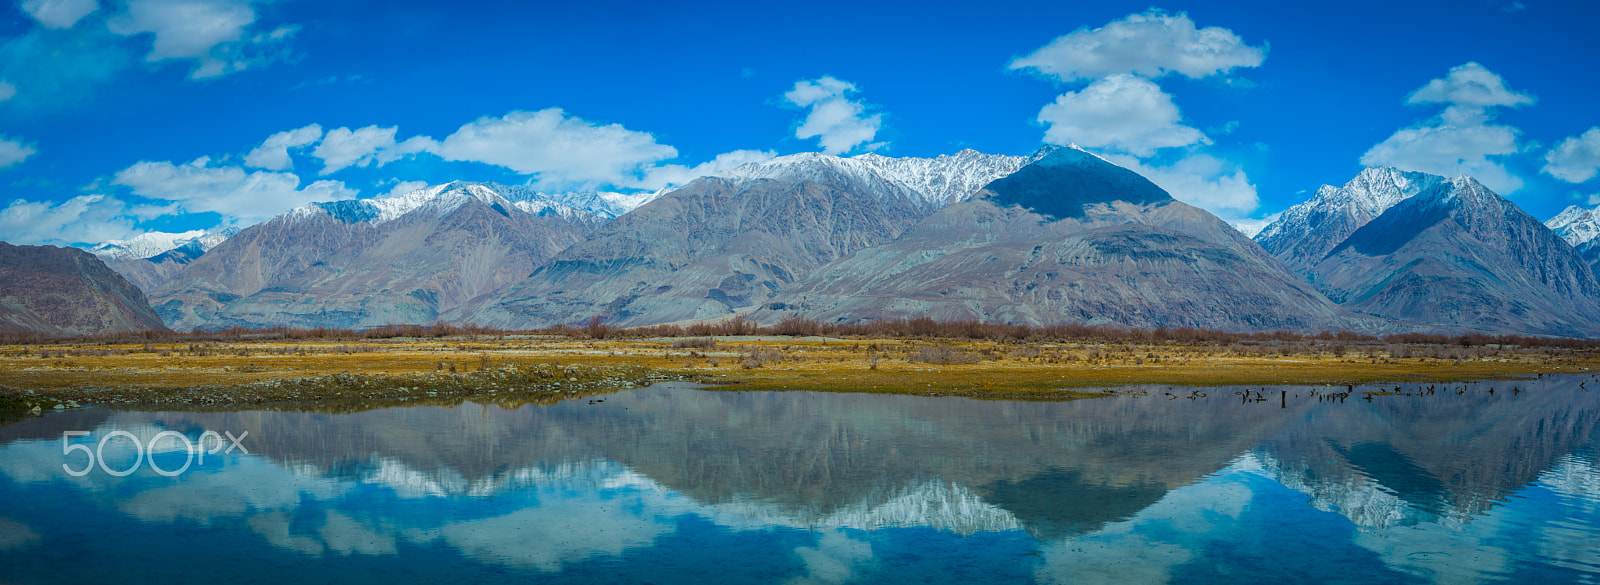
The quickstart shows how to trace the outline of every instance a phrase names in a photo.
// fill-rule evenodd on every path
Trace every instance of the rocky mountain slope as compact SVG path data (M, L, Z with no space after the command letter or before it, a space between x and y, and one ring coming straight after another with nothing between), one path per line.
M1578 206L1571 206L1544 224L1558 236L1573 246L1590 265L1592 270L1600 270L1600 207L1586 209Z
M240 232L183 269L175 279L151 292L152 304L167 323L175 329L276 326L361 328L391 324L418 324L450 319L452 311L526 277L533 268L607 220L626 212L632 202L598 193L550 195L505 185L455 182L388 198L320 203L298 208Z
M1175 200L1143 177L1080 150L1065 147L991 184L968 200L945 208L910 229L895 241L860 251L826 265L755 312L756 318L769 321L787 313L844 322L926 316L942 320L965 319L1038 324L1081 322L1142 327L1203 327L1238 330L1343 329L1364 326L1284 269L1261 248L1213 215Z
M615 324L628 326L720 317L760 306L780 289L845 254L890 241L913 224L950 202L967 198L978 187L1021 168L1030 158L963 153L926 159L865 155L849 158L817 154L798 154L746 165L718 176L701 178L602 227L585 240L560 253L520 283L470 315L472 321L488 325L518 328L580 322L599 315Z
M1524 333L1571 336L1600 335L1600 288L1590 267L1567 242L1516 206L1469 177L1446 180L1437 178L1415 181L1423 187L1351 232L1326 253L1318 253L1330 238L1348 225L1340 216L1331 228L1314 223L1261 236L1292 266L1300 266L1305 278L1331 299L1355 311L1405 321L1497 333Z
M51 246L16 246L0 241L0 332L30 331L51 335L85 335L166 329L148 304L142 292L92 254L75 248L59 248Z

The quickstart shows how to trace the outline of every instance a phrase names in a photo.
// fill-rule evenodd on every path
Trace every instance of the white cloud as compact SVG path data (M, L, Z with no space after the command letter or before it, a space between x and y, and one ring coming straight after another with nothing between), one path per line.
M259 171L251 172L239 167L211 167L208 158L204 157L178 166L168 162L140 162L118 173L114 178L113 183L130 187L135 194L147 198L178 202L184 212L216 212L240 222L253 223L291 208L318 201L329 201L353 198L358 194L338 181L318 181L303 188L299 188L300 178L290 173Z
M19 7L46 28L62 29L70 28L83 18L99 9L98 0L23 0Z
M857 92L855 85L829 76L825 76L818 79L797 81L792 90L783 95L790 104L811 110L794 135L801 139L819 138L819 143L827 154L841 154L872 140L882 125L882 115L865 115L866 107L862 102L851 100L850 95ZM872 150L881 145L868 144L867 149Z
M288 150L292 148L300 148L311 145L321 139L323 135L322 127L315 123L304 127L273 134L244 157L245 166L278 171L288 170L293 167Z
M746 164L765 161L775 157L776 153L772 151L738 150L721 154L712 160L692 167L676 164L661 165L647 169L640 181L624 186L655 190L668 187L679 187L697 178L708 176Z
M428 187L428 183L424 181L400 181L388 192L383 197L392 197L406 194Z
M1012 61L1010 69L1032 69L1067 82L1095 79L1117 74L1131 73L1154 79L1172 73L1198 78L1224 73L1236 68L1258 67L1266 57L1266 47L1252 47L1231 30L1219 27L1197 28L1185 13L1169 14L1156 8L1144 13L1133 14L1096 29L1082 28L1058 38L1030 54Z
M1191 154L1169 165L1150 165L1133 156L1109 153L1105 158L1114 163L1134 171L1162 188L1179 201L1202 208L1230 221L1246 217L1259 208L1259 198L1255 187L1250 182L1245 172L1216 157L1204 154Z
M1036 120L1046 127L1045 143L1074 144L1100 153L1106 159L1141 174L1169 192L1175 198L1226 218L1246 218L1260 206L1256 190L1240 167L1200 151L1213 141L1197 128L1185 124L1173 97L1152 80L1173 74L1198 79L1262 65L1266 57L1266 46L1251 46L1231 30L1219 27L1198 28L1186 14L1152 10L1127 16L1099 28L1082 28L1057 38L1026 56L1014 59L1009 66L1013 70L1030 70L1067 83L1090 81L1082 90L1066 92L1040 110ZM1182 154L1157 157L1160 150L1186 148ZM1236 121L1222 125L1218 132L1228 134L1238 125Z
M523 175L537 175L536 184L543 188L577 186L592 187L604 184L628 184L657 162L677 157L677 149L657 142L652 135L627 129L619 124L599 125L568 115L558 107L534 112L516 111L499 118L484 117L463 126L446 138L428 149L447 160L479 162L504 167Z
M383 128L374 125L352 131L348 128L339 128L328 131L312 154L323 161L325 166L320 175L327 175L351 166L369 166L375 163L380 166L407 156L434 150L437 144L427 137L414 137L398 144L395 139L398 127Z
M1364 154L1360 162L1367 166L1390 166L1451 177L1462 175L1472 176L1496 192L1503 194L1514 192L1522 187L1523 181L1499 163L1491 160L1490 156L1512 154L1518 151L1516 129L1507 126L1496 125L1456 126L1442 125L1402 129Z
M281 57L282 46L294 35L299 27L285 26L266 32L253 32L246 30L256 21L257 15L249 0L126 0L125 10L110 19L108 25L111 31L119 35L154 34L153 46L146 58L147 63L170 59L195 61L195 66L190 75L191 79L211 77L244 70Z
M1428 84L1412 93L1408 98L1407 104L1445 103L1468 108L1513 107L1535 103L1533 96L1509 89L1501 77L1476 62L1469 62L1450 69L1445 78L1431 80Z
M1407 98L1407 104L1448 104L1439 116L1398 131L1366 152L1361 159L1362 164L1369 166L1384 165L1452 177L1462 175L1472 176L1496 192L1507 195L1523 187L1523 181L1491 157L1513 154L1519 151L1517 128L1492 123L1496 108L1526 105L1535 102L1534 97L1508 89L1500 77L1477 63L1470 62L1451 69L1445 78L1432 80Z
M151 208L134 208L119 200L105 195L81 195L62 202L34 202L17 199L0 210L0 239L15 244L44 244L67 245L78 243L89 243L131 237L137 233L133 226L140 220L152 217L159 212Z
M19 140L16 140L0 135L0 170L19 164L38 151L32 146L23 143Z
M1565 139L1544 155L1547 162L1542 171L1568 183L1580 183L1588 181L1600 173L1600 127L1592 127L1581 135Z
M1081 146L1133 154L1142 157L1152 156L1156 149L1210 143L1209 139L1197 129L1180 124L1180 114L1171 97L1153 82L1131 75L1114 75L1097 81L1080 91L1063 94L1040 111L1037 121L1047 125L1045 141L1057 144L1075 143Z
M10 83L4 81L0 81L0 102L7 101L16 96L16 87Z

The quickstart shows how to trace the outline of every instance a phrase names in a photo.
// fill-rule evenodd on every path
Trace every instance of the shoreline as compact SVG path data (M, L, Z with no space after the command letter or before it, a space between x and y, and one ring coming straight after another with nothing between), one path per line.
M83 405L214 409L297 408L356 410L396 405L451 404L466 400L510 404L541 403L580 398L663 381L687 381L709 385L708 390L799 390L882 393L1001 400L1061 401L1104 395L1100 390L1124 386L1335 385L1504 379L1600 371L1600 351L1562 348L1462 347L1413 344L1296 342L1234 345L1101 341L1009 343L981 341L764 336L744 337L581 340L546 338L484 339L480 338L119 344L68 343L0 346L0 410L44 411Z

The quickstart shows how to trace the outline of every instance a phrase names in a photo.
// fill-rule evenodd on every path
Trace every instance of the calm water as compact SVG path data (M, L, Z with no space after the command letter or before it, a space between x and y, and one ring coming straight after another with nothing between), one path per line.
M1103 583L1600 583L1600 392L1600 383L1588 376L1436 387L1431 395L1327 400L1323 387L1256 388L1263 401L1233 388L1192 389L1144 388L1148 393L1055 404L799 392L738 394L663 385L589 400L507 410L492 406L394 408L350 414L72 411L0 427L0 583L137 582L232 584L252 582L425 583L490 581L696 583L974 582ZM183 445L211 432L240 436L243 449L194 461ZM76 478L62 468L83 469L96 449L106 464ZM127 476L140 445L170 430Z

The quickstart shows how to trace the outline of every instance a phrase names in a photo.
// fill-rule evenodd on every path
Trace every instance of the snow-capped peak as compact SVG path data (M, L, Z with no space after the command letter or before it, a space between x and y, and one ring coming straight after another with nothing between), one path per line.
M816 182L846 182L873 187L876 196L905 198L924 208L940 208L968 198L992 181L1010 174L1041 156L990 155L967 149L954 154L927 158L906 157L898 158L871 153L848 157L842 157L818 153L800 153L747 164L714 175L740 184L765 179L809 180Z
M536 215L559 215L566 218L604 220L613 219L661 195L661 191L630 194L591 191L549 194L522 187L486 182L455 181L394 195L369 199L314 203L291 211L283 217L291 218L324 214L347 223L363 222L376 225L395 220L413 213L426 212L441 214L452 212L470 200L475 199L487 205L517 210Z
M1447 181L1444 177L1418 172L1404 171L1390 167L1368 167L1342 186L1322 185L1312 198L1285 210L1277 220L1260 231L1255 237L1260 240L1300 233L1317 227L1317 217L1332 214L1343 215L1354 221L1356 227L1373 219L1400 202Z
M149 232L124 240L111 240L92 246L88 251L103 258L123 260L134 259L147 259L189 244L197 244L202 252L208 251L239 230L231 229L212 233L205 230L194 230L176 233L160 232Z
M1600 207L1592 208L1585 208L1574 205L1567 208L1559 214L1548 221L1544 224L1573 246L1578 246L1595 240L1600 237Z

